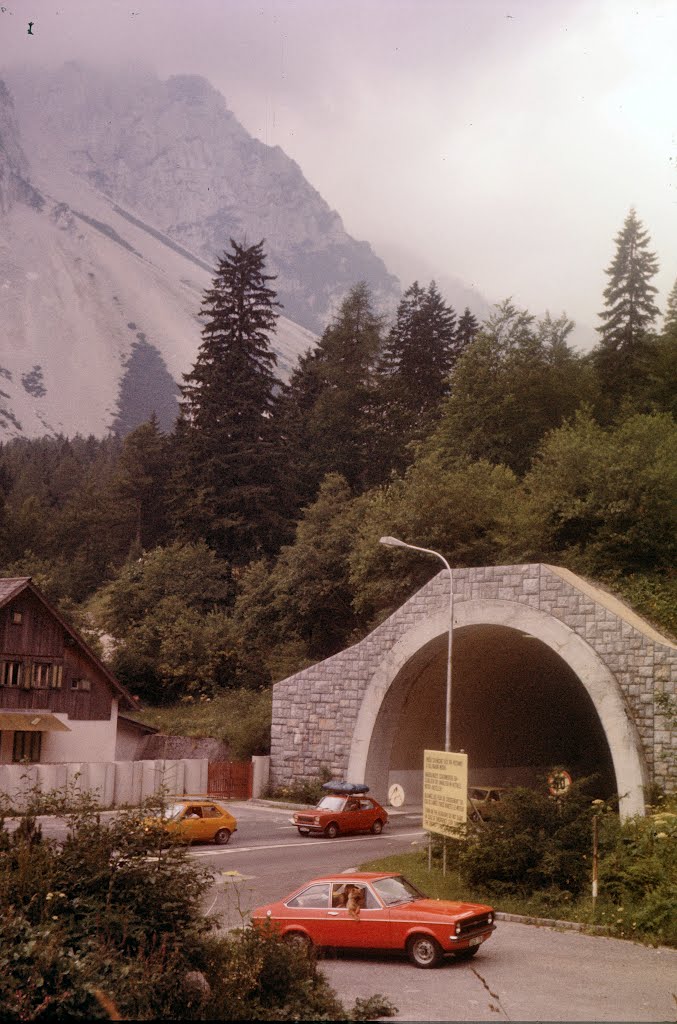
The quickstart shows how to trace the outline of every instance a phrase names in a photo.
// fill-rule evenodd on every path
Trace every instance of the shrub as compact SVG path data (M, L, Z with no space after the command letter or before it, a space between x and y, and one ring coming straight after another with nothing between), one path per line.
M319 775L314 778L298 780L287 786L272 787L267 794L270 798L311 805L316 805L325 793L322 786L332 778L332 772L328 767L323 765L320 769Z
M600 913L621 935L640 937L653 936L656 941L673 946L677 944L677 815L665 810L645 818L637 817L622 823L610 823L608 830L614 843L600 859L599 869Z
M573 786L564 799L556 801L541 793L526 789L516 789L507 794L490 822L468 824L467 840L457 842L458 867L466 881L497 893L506 892L528 894L539 890L556 889L577 896L588 882L590 875L591 819L593 812L589 797L585 792L587 781L583 780Z

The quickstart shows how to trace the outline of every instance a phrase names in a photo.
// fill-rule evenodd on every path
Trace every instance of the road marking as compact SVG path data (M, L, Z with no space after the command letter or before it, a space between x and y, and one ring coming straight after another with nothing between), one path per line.
M244 847L229 847L219 850L189 852L189 857L203 857L227 854L249 853L258 851L299 847L310 847L308 840L294 843L283 843ZM350 843L369 841L377 838L383 840L396 840L414 837L419 837L426 834L423 830L410 833L399 833L395 835L389 835L357 837L350 837ZM344 843L347 837L342 837L334 840L322 839L322 846L338 843Z

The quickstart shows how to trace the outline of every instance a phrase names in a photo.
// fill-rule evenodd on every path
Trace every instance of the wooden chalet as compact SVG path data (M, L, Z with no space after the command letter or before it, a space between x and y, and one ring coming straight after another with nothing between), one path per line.
M0 579L0 763L40 762L45 763L115 761L119 711L136 709L136 701L101 662L87 644L40 592L29 577Z

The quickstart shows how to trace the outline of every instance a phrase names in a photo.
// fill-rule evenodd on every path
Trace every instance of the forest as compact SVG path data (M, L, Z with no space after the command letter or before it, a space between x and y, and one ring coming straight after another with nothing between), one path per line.
M202 336L195 363L181 385L180 415L171 433L163 433L155 417L125 436L17 439L0 444L0 574L31 577L133 692L151 707L214 699L225 691L265 693L279 679L359 639L439 571L436 561L378 545L384 533L442 552L453 567L541 561L564 566L614 591L666 635L677 636L677 587L674 570L677 536L677 280L660 312L652 280L659 269L648 232L632 209L615 239L594 347L581 354L569 343L573 324L567 317L536 316L506 299L480 324L468 309L458 313L445 302L434 282L408 286L391 321L378 313L368 286L359 282L348 292L315 347L301 358L287 383L279 382L272 345L279 308L262 241L252 245L229 241L201 307Z

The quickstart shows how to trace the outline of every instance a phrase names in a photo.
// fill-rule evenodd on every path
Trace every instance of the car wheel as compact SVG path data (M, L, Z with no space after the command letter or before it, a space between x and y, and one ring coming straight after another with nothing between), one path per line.
M220 845L224 845L228 843L231 836L231 832L226 828L221 828L223 829L218 830L214 837L214 842Z
M307 934L295 931L293 932L287 932L284 936L284 941L297 949L302 950L307 953L309 953L313 946L313 942Z
M374 821L371 827L371 833L377 835L381 833L383 828L383 824L380 819L376 819L378 820Z
M300 835L308 835L309 833L309 829L304 827L298 827L298 831Z
M334 821L325 828L324 833L325 836L330 839L333 839L337 837L339 833L338 825Z
M412 963L417 967L424 969L436 967L442 961L442 951L440 945L433 937L426 935L419 935L411 938L407 944L407 953Z
M455 954L455 959L462 960L468 960L475 956L479 950L480 946L476 946L460 951Z

